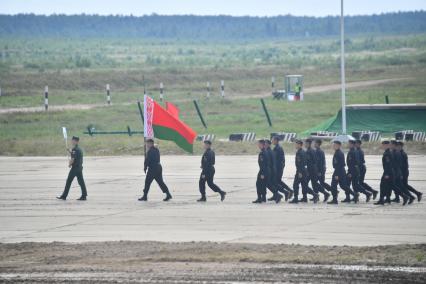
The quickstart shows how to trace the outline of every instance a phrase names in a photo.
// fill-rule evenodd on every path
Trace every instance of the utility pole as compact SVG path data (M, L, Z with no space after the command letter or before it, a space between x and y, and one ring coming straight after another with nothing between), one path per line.
M342 134L346 134L347 130L346 119L346 106L345 85L345 62L344 31L344 0L341 0L341 17L340 21L341 43L341 89L342 111Z

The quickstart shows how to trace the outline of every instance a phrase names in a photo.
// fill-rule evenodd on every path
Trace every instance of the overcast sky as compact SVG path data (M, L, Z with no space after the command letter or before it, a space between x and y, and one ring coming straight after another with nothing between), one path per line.
M32 13L39 14L79 14L83 13L107 15L111 14L128 15L145 15L154 13L170 15L175 14L216 15L234 15L269 16L289 14L315 16L338 15L340 11L340 0L209 0L96 0L0 0L0 14ZM345 0L345 14L354 15L364 15L400 11L426 10L426 0Z

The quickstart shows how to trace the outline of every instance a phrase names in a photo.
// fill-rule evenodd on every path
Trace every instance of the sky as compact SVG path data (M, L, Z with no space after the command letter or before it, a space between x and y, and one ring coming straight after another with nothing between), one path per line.
M139 16L152 14L173 15L191 14L198 15L226 15L241 16L245 15L256 16L270 16L290 14L298 16L323 16L340 14L340 0L208 0L104 0L0 0L0 14L32 13L37 14L76 14L129 15ZM345 15L363 15L378 14L388 12L422 10L426 10L426 0L345 0Z

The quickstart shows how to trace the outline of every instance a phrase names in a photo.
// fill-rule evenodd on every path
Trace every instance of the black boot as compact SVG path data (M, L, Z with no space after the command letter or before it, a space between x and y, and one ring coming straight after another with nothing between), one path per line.
M86 201L87 200L86 196L82 196L76 200L80 201Z
M324 192L324 202L327 202L330 196L330 194L326 192Z
M292 190L289 190L288 197L288 199L291 199L293 197L294 193Z
M289 202L289 203L294 204L300 203L299 202L298 198L295 197L294 199Z
M259 198L253 201L252 202L252 203L257 204L258 203L262 203L262 200L260 196Z
M166 192L166 197L162 200L166 202L170 200L171 198L172 200L172 194L171 196L170 192Z
M420 202L422 198L422 193L419 192L417 195L418 202Z
M206 202L206 198L205 195L202 195L200 199L197 200L197 202Z
M220 193L222 203L225 199L226 193L227 192L222 191Z
M147 201L147 194L143 193L145 194L140 198L137 200L142 201Z
M282 195L277 193L275 198L275 202L278 203L280 202L283 196Z
M326 203L329 204L336 204L337 206L338 202L337 198L334 198L330 201Z
M56 198L60 200L64 200L65 202L66 198L67 197L61 196L57 196Z
M373 200L375 200L378 194L378 191L374 190L376 191L373 191L372 195L373 193Z
M376 202L375 201L374 205L385 205L385 202L382 200L380 200Z
M366 202L367 204L370 200L372 195L371 193L366 193Z

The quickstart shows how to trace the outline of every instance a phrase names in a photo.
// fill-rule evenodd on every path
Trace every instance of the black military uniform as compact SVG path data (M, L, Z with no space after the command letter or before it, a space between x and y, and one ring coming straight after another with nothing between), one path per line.
M316 157L317 166L318 170L318 180L321 186L327 190L331 192L331 186L327 183L325 182L326 164L325 156L324 152L321 148L317 147L315 151Z
M387 202L390 203L390 198L393 186L394 172L393 166L392 163L392 154L390 149L386 149L383 154L382 159L383 174L381 179L380 186L380 194L379 201L374 204L377 205L384 205L386 201ZM389 141L385 141L381 143L384 144L389 144Z
M205 193L206 186L206 182L209 187L215 192L219 193L221 197L222 202L225 198L226 193L219 188L213 181L215 173L215 167L214 169L215 161L215 155L214 151L209 148L204 151L201 161L201 168L202 170L199 181L199 190L201 194L201 198L197 201L206 201L206 191Z
M162 167L160 163L160 153L158 149L154 145L147 151L144 163L144 171L147 172L145 180L145 186L143 191L144 195L138 200L143 201L147 200L148 193L150 189L151 183L155 180L161 188L162 192L166 194L164 201L169 201L172 197L167 186L166 185L163 180L162 171Z
M278 191L283 193L285 195L285 199L287 200L292 197L293 193L291 189L282 179L284 173L285 163L285 154L283 148L278 144L276 144L273 150L274 155L275 159L275 181L277 188Z
M414 200L415 198L411 194L408 189L404 186L403 181L402 166L403 162L401 153L397 150L395 149L391 151L392 153L392 164L394 172L394 177L393 181L394 189L396 197L395 197L394 201L399 202L399 196L400 196L404 199L403 205L404 205L408 202L410 205ZM392 141L392 142L395 146L397 142Z
M376 199L376 197L378 193L379 192L375 190L369 185L365 182L366 169L365 160L365 156L363 151L360 146L356 149L358 153L358 155L357 156L360 169L360 173L359 182L362 187L367 191L373 194L373 199ZM361 145L362 142L359 140L357 140L357 144Z
M271 148L270 147L270 141L266 139L265 143L266 147L266 154L268 158L268 160L267 158L270 175L266 181L266 186L273 194L273 195L269 200L271 201L273 200L279 203L283 196L278 193L278 185L276 182L276 158Z
M406 153L403 149L400 150L401 158L401 164L402 178L402 182L405 187L411 192L415 194L416 194L418 201L420 202L422 197L422 193L416 190L411 186L408 183L409 172L409 168L408 157ZM401 146L403 146L403 142L399 142Z
M307 141L309 144L307 148L306 151L306 157L308 173L308 178L310 181L313 189L315 193L321 192L324 196L325 203L328 199L330 194L326 192L319 182L320 172L318 167L316 157L317 159L316 151L309 145L313 142L309 139Z
M58 199L66 200L70 189L71 184L75 177L77 177L77 181L81 188L81 196L79 200L86 200L87 194L85 183L83 176L83 152L77 144L70 152L71 158L73 161L69 172L64 191ZM79 137L74 137L71 139L79 141Z
M360 167L359 162L360 160L358 156L357 150L353 146L349 151L347 155L347 159L346 163L348 167L348 182L352 184L353 190L358 193L362 193L365 194L366 198L366 202L369 202L370 199L372 194L366 191L361 185L359 181L360 173ZM354 141L350 141L350 143L354 144L356 142Z
M270 164L269 158L267 154L265 149L263 149L259 152L258 156L258 160L259 170L257 177L256 185L257 193L257 199L252 203L257 203L266 202L266 193L267 179L270 178L271 173L270 172L270 168L269 164Z
M333 158L333 166L334 170L332 178L331 189L333 200L328 203L331 204L337 204L338 202L337 198L338 196L337 184L345 191L346 197L345 202L350 202L350 195L354 196L354 201L358 203L358 194L351 190L347 182L347 177L345 167L345 157L343 152L339 149L334 152ZM340 145L340 141L333 142Z
M304 150L301 148L297 150L295 159L296 171L293 186L294 194L294 198L290 203L299 203L298 196L299 190L299 186L301 183L302 189L303 199L299 202L307 202L307 195L308 193L314 196L314 203L318 202L318 194L313 191L308 185L308 172L306 167L307 163L306 154ZM295 142L300 144L301 142Z

